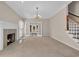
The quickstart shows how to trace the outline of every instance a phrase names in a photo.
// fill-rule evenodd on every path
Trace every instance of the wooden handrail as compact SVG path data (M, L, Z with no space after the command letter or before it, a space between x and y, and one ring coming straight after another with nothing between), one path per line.
M78 19L79 19L79 16L73 14L69 12L69 14L67 18L69 19L70 18L74 21L79 24L79 20L74 19L73 17L72 19L73 16L77 18ZM71 15L72 17L70 17Z
M79 22L75 20L68 16L68 20L70 18L75 22L78 24L79 24Z
M67 13L69 14L79 18L79 16L74 14L70 12Z

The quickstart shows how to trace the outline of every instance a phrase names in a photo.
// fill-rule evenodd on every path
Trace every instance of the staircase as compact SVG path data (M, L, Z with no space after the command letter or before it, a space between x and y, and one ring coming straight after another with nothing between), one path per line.
M79 43L79 17L70 13L69 14L67 18L67 33L72 37L75 42Z

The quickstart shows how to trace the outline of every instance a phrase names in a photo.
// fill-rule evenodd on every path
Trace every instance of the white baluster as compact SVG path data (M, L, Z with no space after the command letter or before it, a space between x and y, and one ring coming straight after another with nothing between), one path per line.
M77 23L76 25L76 39L77 37Z

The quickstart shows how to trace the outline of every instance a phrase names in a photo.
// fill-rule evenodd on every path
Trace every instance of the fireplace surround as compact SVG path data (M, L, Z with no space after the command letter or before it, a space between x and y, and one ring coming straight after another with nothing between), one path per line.
M3 48L5 48L16 41L17 36L16 32L17 34L17 30L15 29L5 29L3 30L3 34L4 38L3 36L4 41L3 39L3 46L4 44Z

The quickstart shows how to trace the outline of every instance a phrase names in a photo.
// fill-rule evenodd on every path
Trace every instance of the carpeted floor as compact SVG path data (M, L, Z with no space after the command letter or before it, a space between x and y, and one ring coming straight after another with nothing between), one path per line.
M25 38L21 44L17 42L15 42L15 43L8 46L7 48L0 52L0 56L3 57L74 57L79 56L79 51L78 51L63 44L55 40L50 38L51 37L27 37L26 40Z

